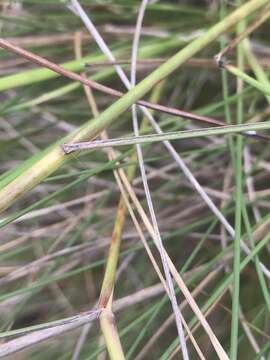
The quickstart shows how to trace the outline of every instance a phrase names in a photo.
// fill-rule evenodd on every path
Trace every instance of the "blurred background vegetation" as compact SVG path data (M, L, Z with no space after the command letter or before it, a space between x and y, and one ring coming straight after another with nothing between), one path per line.
M118 148L122 156L119 163L108 160L106 151L96 150L73 155L71 160L14 203L1 215L0 256L0 321L2 340L0 347L25 333L5 337L6 332L67 318L90 310L95 307L100 295L107 255L115 222L120 192L112 170L134 166L133 189L148 215L143 185L136 157L132 157L133 147ZM232 273L233 261L232 241L222 225L175 163L162 143L143 145L143 153L147 176L161 235L167 251L191 292L198 290L194 297L202 311L209 311L207 319L226 352L230 349L232 299L228 279ZM41 67L6 50L0 49L0 160L1 181L17 171L18 166L52 144L94 117L81 84L60 76L49 77ZM128 213L125 217L114 294L115 319L126 359L165 359L180 358L177 333L170 302L151 263ZM1 1L0 35L14 44L59 64L70 62L70 70L86 73L90 78L126 93L112 65L107 63L99 48L78 17L68 7L67 1L37 0ZM235 124L239 115L237 108L240 99L243 106L243 122L262 121L269 119L269 97L247 83L238 92L236 78L218 67L213 58L228 41L236 37L235 28L220 37L158 85L144 99ZM139 47L137 70L137 83L143 79L163 62L194 39L200 36L238 6L234 1L164 1L149 1L145 14ZM235 226L235 195L237 146L235 136L214 136L173 142L174 146L196 178L231 225ZM238 342L238 359L268 359L270 349L269 320L269 281L260 271L258 261L270 265L269 245L266 241L257 258L246 264L240 275L240 312ZM242 137L241 193L243 201L241 237L251 248L268 234L270 141L254 137ZM129 77L132 44L140 1L126 0L80 0L81 4ZM82 326L11 354L9 359L104 359L108 357L98 322L93 322L77 354L79 340L86 327ZM250 34L248 50L242 49L245 56L245 71L255 78L257 73L247 59L247 51L251 51L264 75L268 76L270 50L269 45L270 24L266 22ZM155 111L153 114L164 132L195 129L207 125ZM109 138L129 136L133 134L131 112L127 111L107 129ZM199 325L193 332L196 340L206 359L217 359L207 334ZM92 94L101 113L116 100L110 96L94 90ZM189 307L185 306L182 313L191 329L198 321ZM139 221L157 262L161 268L160 257L143 223ZM190 359L199 358L191 342L187 341ZM231 63L237 63L236 48L227 55ZM76 60L75 48L80 42L83 59ZM154 133L147 121L143 133ZM179 305L185 299L176 287ZM258 12L248 20L255 21ZM241 252L241 262L247 255ZM218 296L223 285L225 292Z

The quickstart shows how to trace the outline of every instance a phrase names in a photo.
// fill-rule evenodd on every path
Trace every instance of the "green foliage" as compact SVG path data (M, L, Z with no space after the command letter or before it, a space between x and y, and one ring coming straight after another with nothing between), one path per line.
M86 72L91 79L126 93L119 100L100 92L92 91L101 115L96 116L90 108L81 85L4 50L0 51L1 92L0 117L0 206L2 210L0 246L0 305L1 309L0 356L6 342L46 329L55 329L74 320L75 315L82 314L96 307L102 285L107 253L115 224L120 192L113 172L120 169L125 171L138 165L133 146L117 147L117 158L109 160L104 149L65 155L59 145L68 142L91 140L106 128L111 139L133 137L129 107L141 98L148 100L161 80L165 80L155 102L229 123L225 129L201 129L201 123L157 112L152 113L169 140L168 133L175 132L173 146L236 232L234 240L224 229L155 135L153 143L145 140L142 148L156 214L166 250L180 273L202 312L210 311L207 319L222 346L232 359L260 359L269 352L269 281L261 264L269 265L269 123L268 119L269 87L267 68L253 44L264 44L264 36L269 33L269 23L263 24L246 40L226 54L232 63L220 70L212 57L243 29L234 30L241 20L245 20L245 28L260 15L259 10L268 2L263 0L244 2L244 7L206 2L161 1L148 4L139 48L138 85L127 93L114 69L85 30L79 18L66 8L68 1L25 0L1 5L0 31L2 37L77 73ZM169 299L159 285L159 279L149 259L128 211L124 220L114 293L115 318L121 343L127 359L170 359L179 344ZM129 77L132 40L140 2L131 0L91 1L82 0L81 4L97 26L116 58L125 62L121 66ZM71 359L82 331L81 327L30 346L18 353L18 358L37 359ZM217 358L208 338L194 313L185 305L182 313L198 344L206 359ZM97 359L106 350L98 321L96 321L81 349L79 359ZM133 208L147 241L161 269L161 261L150 235L134 204ZM148 209L138 168L132 186L143 208ZM83 31L82 58L77 60L74 52L76 31ZM235 124L251 129L264 137L233 135ZM155 132L147 122L140 133L145 138ZM191 360L199 356L189 340L187 344ZM251 249L249 255L239 249L241 240ZM179 304L185 299L175 284ZM254 340L253 346L247 336L247 328ZM224 18L235 10L238 16ZM238 317L240 308L245 318Z

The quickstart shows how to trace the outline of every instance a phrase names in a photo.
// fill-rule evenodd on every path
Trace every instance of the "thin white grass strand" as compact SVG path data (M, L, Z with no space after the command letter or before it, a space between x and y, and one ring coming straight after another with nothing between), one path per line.
M20 337L16 339L12 340L0 345L0 358L8 355L13 354L30 346L36 344L63 333L74 329L84 324L97 320L100 314L101 310L93 310L83 314L81 314L68 319L63 319L62 322L60 320L58 325L55 325L46 329L42 329Z
M184 360L189 360L189 357L182 324L183 318L177 303L176 295L174 290L174 286L172 280L165 253L163 244L158 225L147 179L142 150L140 145L136 145L138 160L144 188L147 202L151 218L158 242L158 249L160 254L163 267L167 284L169 290L168 294L171 301L174 314L183 357ZM131 70L130 79L131 88L136 85L136 70L137 56L141 31L144 15L149 0L142 0L141 5L139 9L135 31L133 40L131 60ZM139 136L139 130L136 105L132 105L132 114L133 128L135 136Z

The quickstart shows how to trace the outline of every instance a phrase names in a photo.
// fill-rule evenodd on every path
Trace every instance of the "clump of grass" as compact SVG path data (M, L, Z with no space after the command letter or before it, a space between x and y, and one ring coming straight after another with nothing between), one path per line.
M47 2L27 0L21 3L7 2L2 6L0 63L2 99L0 110L2 159L0 180L1 238L0 246L1 330L0 358L8 355L20 358L98 359L151 358L171 359L175 357L210 359L266 358L270 342L268 334L270 301L269 292L269 228L267 179L269 150L269 91L266 35L268 30L269 6L266 0L253 0L227 7L226 2L195 5L170 2L133 1L91 2L81 1Z

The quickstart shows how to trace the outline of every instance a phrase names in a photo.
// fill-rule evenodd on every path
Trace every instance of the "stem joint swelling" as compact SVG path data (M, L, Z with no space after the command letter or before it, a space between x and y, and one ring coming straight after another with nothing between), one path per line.
M115 316L112 310L108 307L100 307L99 310L100 311L99 318L100 319L104 318L104 317L108 319L109 321L114 322Z
M69 154L73 152L81 150L80 149L80 148L79 144L72 144L72 146L68 145L70 144L61 144L60 147L64 154L68 155Z

